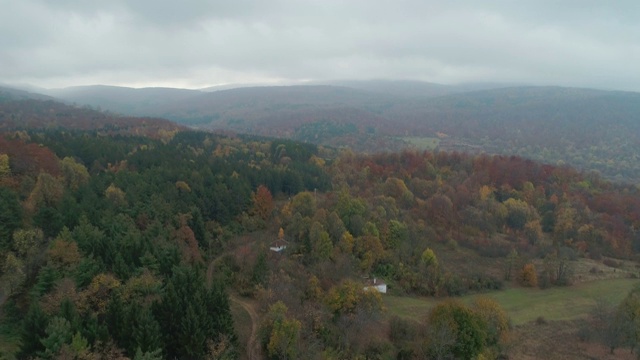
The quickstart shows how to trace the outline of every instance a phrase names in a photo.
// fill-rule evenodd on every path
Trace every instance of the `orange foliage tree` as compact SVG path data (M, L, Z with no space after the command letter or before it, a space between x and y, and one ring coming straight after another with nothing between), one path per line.
M527 263L522 269L519 275L519 282L524 286L529 287L533 287L537 286L538 282L537 275L535 267L532 263Z
M268 188L263 185L260 185L253 196L253 213L261 218L261 219L266 220L269 218L274 208L273 198L271 193Z

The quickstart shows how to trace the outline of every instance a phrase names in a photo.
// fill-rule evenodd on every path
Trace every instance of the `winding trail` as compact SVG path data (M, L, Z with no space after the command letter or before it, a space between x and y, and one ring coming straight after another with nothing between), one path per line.
M230 294L229 299L243 307L250 316L252 324L251 334L247 342L246 349L247 355L249 360L257 360L262 359L261 348L259 343L257 340L257 334L259 319L259 317L253 305L246 301L241 299L236 295Z
M246 348L247 360L259 360L263 359L261 346L258 340L258 336L259 316L255 309L255 307L250 301L244 300L236 294L229 292L229 300L241 306L249 315L251 319L251 333L247 341ZM209 286L211 283L215 267L215 263L221 259L228 251L211 260L207 269L207 279Z

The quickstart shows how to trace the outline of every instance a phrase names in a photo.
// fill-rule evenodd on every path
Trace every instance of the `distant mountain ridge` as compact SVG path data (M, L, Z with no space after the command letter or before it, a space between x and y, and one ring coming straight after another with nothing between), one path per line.
M53 100L54 98L49 96L37 93L30 92L25 90L17 89L12 87L0 85L0 103L11 101L16 101L32 99L43 100Z
M193 90L169 88L145 88L139 89L115 86L97 85L93 86L82 86L59 89L48 90L47 94L51 96L62 100L68 102L97 107L114 112L126 115L137 116L148 116L153 114L153 109L158 106L168 101L180 101L202 93L197 90Z
M640 93L546 86L523 86L507 87L503 84L484 84L444 85L413 81L345 81L328 84L246 87L224 90L208 91L162 88L137 89L107 86L94 86L52 90L47 93L68 103L83 104L121 114L164 118L193 127L286 138L337 147L346 146L358 151L373 152L400 149L413 146L452 151L467 151L518 155L549 163L568 163L586 170L598 170L607 177L625 181L640 181Z

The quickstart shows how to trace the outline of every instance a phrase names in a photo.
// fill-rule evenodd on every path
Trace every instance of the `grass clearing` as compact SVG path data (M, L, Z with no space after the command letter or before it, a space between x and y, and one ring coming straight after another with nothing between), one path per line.
M400 139L404 141L410 145L410 146L418 148L420 150L432 150L436 149L439 144L440 140L439 138L429 137L401 137Z
M603 299L612 304L617 304L626 296L629 291L640 284L640 279L609 279L582 283L568 287L555 287L543 290L526 288L512 288L500 291L479 295L475 294L458 298L468 305L476 296L487 296L497 301L505 310L511 318L514 325L520 325L533 321L541 316L548 320L569 320L579 318L587 314L591 309L598 299ZM432 307L443 299L390 296L383 296L389 314L412 320L421 321L426 318Z

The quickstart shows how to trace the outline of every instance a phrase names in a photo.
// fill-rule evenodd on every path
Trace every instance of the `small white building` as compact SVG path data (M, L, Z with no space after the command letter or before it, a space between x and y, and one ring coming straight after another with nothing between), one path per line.
M387 284L380 280L374 277L373 279L367 279L366 284L364 288L365 291L374 290L376 290L381 293L386 294L387 292Z
M279 253L286 249L288 244L288 242L284 240L280 239L278 239L270 244L270 248L268 248L272 251Z

